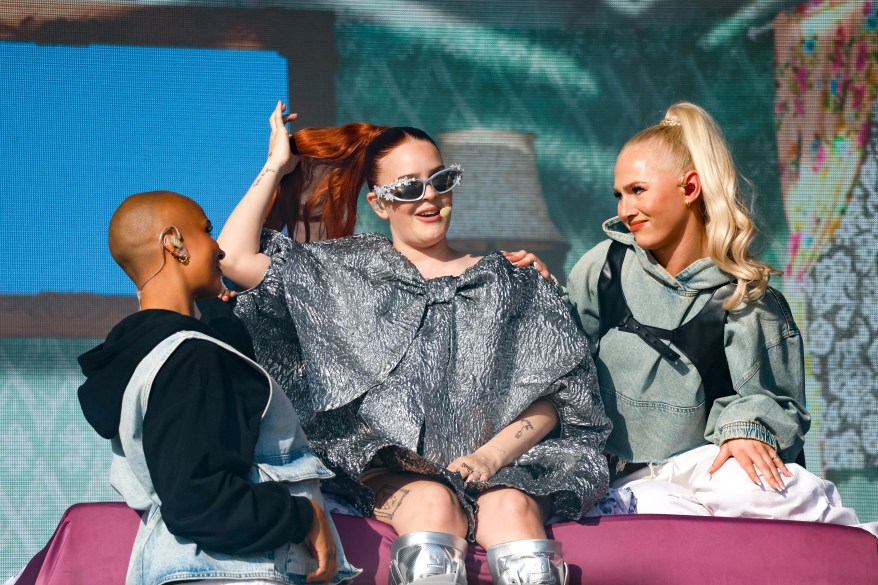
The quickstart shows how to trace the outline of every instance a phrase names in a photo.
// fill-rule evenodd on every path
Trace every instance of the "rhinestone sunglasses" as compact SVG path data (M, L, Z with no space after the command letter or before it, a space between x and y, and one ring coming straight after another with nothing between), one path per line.
M426 179L420 179L412 177L401 177L385 185L373 187L373 191L377 197L388 200L393 200L405 202L411 202L418 201L424 198L426 191L426 185L430 184L438 194L447 193L460 184L463 172L461 165L454 164L441 170Z

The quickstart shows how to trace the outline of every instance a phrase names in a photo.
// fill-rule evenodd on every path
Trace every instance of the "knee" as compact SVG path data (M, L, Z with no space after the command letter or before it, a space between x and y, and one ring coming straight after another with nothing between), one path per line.
M544 523L545 517L538 502L526 494L512 488L499 488L483 494L478 501L479 507L477 515L476 541L486 549L498 543L521 540L546 538Z
M489 491L478 498L480 520L486 517L503 519L513 521L524 519L533 519L542 522L543 513L536 500L523 492L512 488L502 488Z
M410 485L411 495L410 509L416 510L419 517L431 523L439 523L446 522L450 525L465 524L466 520L459 501L455 493L449 487L434 481L425 480L415 482Z

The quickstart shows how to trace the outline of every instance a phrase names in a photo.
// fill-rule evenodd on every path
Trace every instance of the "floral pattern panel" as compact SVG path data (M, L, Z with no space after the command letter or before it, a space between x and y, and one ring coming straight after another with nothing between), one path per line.
M820 447L820 461L808 460L815 473L874 468L878 463L878 366L875 356L878 346L876 239L878 200L878 134L873 109L878 91L878 1L826 1L805 3L793 12L778 15L775 22L777 98L775 106L779 166L785 211L789 223L788 254L784 284L806 342L810 407L816 419L809 440Z
M870 110L878 89L878 2L826 0L806 3L793 12L780 14L775 21L777 84L776 114L778 155L785 210L789 224L787 285L800 282L814 262L827 248L845 212L869 132Z
M803 290L809 324L805 337L813 375L820 385L825 408L821 418L826 470L858 470L878 467L878 263L878 240L875 235L878 228L878 102L871 125L871 135L847 208L832 238L803 281Z

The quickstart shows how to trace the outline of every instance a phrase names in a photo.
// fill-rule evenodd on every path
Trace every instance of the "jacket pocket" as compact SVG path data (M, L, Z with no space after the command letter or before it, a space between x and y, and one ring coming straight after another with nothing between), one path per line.
M310 449L304 448L296 451L283 458L288 460L281 462L261 462L256 464L260 481L288 482L293 483L313 479L328 479L335 476Z

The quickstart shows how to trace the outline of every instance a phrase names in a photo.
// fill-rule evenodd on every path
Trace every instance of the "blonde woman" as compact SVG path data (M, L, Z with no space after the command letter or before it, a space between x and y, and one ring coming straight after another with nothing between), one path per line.
M755 229L739 190L736 170L721 131L710 115L698 106L681 102L671 107L662 121L632 137L621 150L615 166L614 194L618 201L618 216L603 223L608 239L585 254L569 275L569 296L578 319L589 340L596 363L603 401L614 426L607 444L617 487L632 487L637 499L638 512L796 519L857 525L856 513L841 506L835 487L793 463L800 456L810 417L805 405L802 338L782 294L767 285L773 270L750 252Z

